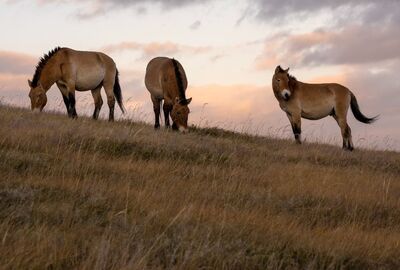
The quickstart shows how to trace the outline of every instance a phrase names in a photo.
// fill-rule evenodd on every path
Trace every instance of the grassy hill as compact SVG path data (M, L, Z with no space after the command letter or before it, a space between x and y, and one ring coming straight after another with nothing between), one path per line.
M312 144L296 145L291 141L241 135L216 129L197 129L185 135L163 130L155 131L151 126L140 123L95 121L85 118L70 120L65 115L49 114L33 114L26 110L0 107L0 268L5 269L265 269L366 269L400 269L400 153L359 150L352 153L342 151L340 147Z

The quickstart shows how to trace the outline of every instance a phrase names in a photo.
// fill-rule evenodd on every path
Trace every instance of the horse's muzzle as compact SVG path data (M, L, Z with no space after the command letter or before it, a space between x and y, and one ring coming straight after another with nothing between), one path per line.
M281 94L282 96L285 101L289 100L290 96L291 96L291 92L289 90L285 89L281 92Z
M284 98L286 101L289 100L290 95L287 93L285 93L284 96Z
M179 126L179 131L182 133L188 133L189 131L189 129L181 126L180 128Z

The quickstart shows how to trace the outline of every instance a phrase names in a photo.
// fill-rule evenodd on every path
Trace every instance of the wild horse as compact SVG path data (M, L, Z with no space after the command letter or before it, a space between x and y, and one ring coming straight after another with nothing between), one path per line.
M118 72L115 62L108 56L103 53L99 52L78 51L68 48L62 48L58 47L42 57L37 65L32 81L28 80L30 88L29 96L31 100L31 108L35 111L42 111L47 102L47 98L46 93L55 82L62 93L64 102L66 106L69 117L75 118L77 115L75 107L75 91L86 91L91 90L95 105L95 109L92 118L97 119L103 103L100 90L103 86L106 93L109 110L109 120L114 121L114 112L115 100L117 100L119 106L123 112L125 112L122 100L122 95L119 83Z
M340 127L343 140L343 148L352 151L354 148L351 134L351 130L347 122L347 116L348 108L350 107L356 119L363 123L369 124L375 121L378 117L369 118L363 115L360 110L356 97L348 88L336 83L312 84L304 83L299 81L288 73L289 68L285 70L278 66L275 70L272 80L272 86L274 94L282 110L286 112L292 127L295 138L297 143L301 143L301 118L316 120L323 118L330 115L334 117Z

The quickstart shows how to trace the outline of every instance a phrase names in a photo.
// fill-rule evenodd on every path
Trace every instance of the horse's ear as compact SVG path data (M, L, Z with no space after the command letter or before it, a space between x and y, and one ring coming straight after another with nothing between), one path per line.
M279 66L281 65L277 66L275 70L275 74L277 74L281 72L282 70L281 66Z
M28 79L28 83L29 87L32 87L32 81Z
M286 73L288 73L290 68L289 67L285 70L283 71Z
M192 97L186 100L187 105L190 104L191 100L192 102Z

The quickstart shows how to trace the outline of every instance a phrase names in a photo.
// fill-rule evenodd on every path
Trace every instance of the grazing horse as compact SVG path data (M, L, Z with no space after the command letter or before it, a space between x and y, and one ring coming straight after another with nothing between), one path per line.
M109 120L114 121L114 112L115 100L117 100L119 106L123 112L125 112L122 100L121 88L119 84L118 71L114 61L108 56L102 53L98 52L77 51L69 48L62 48L58 47L42 57L37 65L32 81L28 80L30 91L29 96L31 100L31 109L35 111L42 111L47 102L46 93L55 82L62 94L67 110L68 116L72 118L77 118L75 106L75 90L80 91L84 91L91 90L95 105L95 109L93 115L93 119L97 119L103 103L100 90L103 86L106 93L109 109Z
M160 115L161 101L164 100L163 108L166 128L170 127L169 115L173 122L172 129L184 132L188 132L188 115L190 112L188 106L193 98L186 99L185 92L188 84L185 72L181 64L177 60L164 57L158 57L151 60L146 68L145 83L146 87L150 93L155 115L155 129L159 129L160 125L159 121Z
M346 119L348 109L350 106L354 116L359 121L363 123L369 124L375 121L378 117L369 118L363 115L360 110L357 100L353 93L348 88L336 83L314 84L302 83L288 73L289 68L285 70L278 66L275 70L272 80L272 86L274 94L282 110L286 112L288 118L291 124L295 138L297 143L301 144L301 118L312 120L317 120L325 117L329 115L335 119L340 127L343 140L343 148L352 151L354 148L352 140L351 131Z

